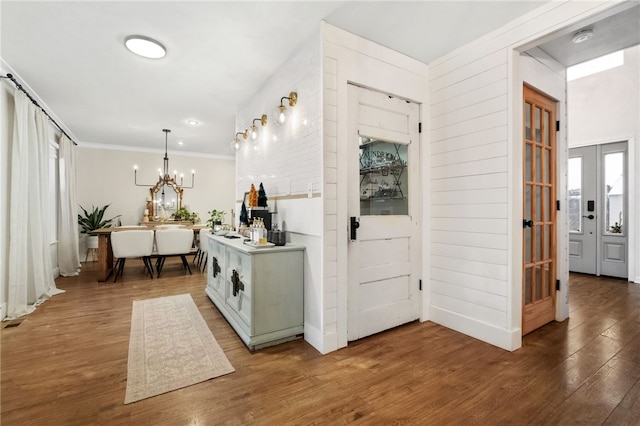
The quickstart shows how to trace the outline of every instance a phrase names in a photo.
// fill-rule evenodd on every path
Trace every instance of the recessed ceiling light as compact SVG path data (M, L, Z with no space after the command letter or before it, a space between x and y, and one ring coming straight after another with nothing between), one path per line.
M156 59L164 57L166 53L165 47L157 41L145 36L137 35L132 35L125 38L125 46L132 52L136 54L147 58Z
M178 145L182 146L183 144L184 146L184 142L182 141L178 141Z
M572 37L572 38L573 43L581 43L591 39L593 36L593 30L591 29L585 29L575 33Z
M187 120L187 123L190 125L195 126L199 124L199 122L195 120Z

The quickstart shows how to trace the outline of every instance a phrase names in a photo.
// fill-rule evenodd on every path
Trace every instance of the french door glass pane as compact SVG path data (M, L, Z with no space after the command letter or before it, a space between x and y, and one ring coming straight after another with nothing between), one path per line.
M535 141L539 143L541 142L541 109L537 107L534 108L535 122Z
M532 169L531 165L532 159L532 145L528 144L526 144L525 161L525 181L531 181L532 179Z
M604 184L605 216L605 233L612 234L624 234L624 223L623 210L625 196L624 187L624 152L616 152L614 153L608 153L604 154L604 176L605 180Z
M408 163L408 154L407 145L375 139L360 137L360 216L375 215L408 215L408 196L409 196L407 167Z
M582 232L582 157L575 157L568 160L568 205L569 227L569 232Z
M549 112L545 110L544 113L544 128L546 129L545 134L545 139L544 141L546 145L550 145L550 133L553 129L550 129L550 121L549 123L550 116Z
M530 140L531 140L531 104L527 103L525 103L525 139Z

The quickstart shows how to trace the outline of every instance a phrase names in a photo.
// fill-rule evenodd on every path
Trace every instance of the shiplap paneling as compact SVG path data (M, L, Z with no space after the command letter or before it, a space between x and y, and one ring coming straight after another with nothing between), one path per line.
M447 153L459 150L477 147L482 147L489 144L497 142L505 142L508 138L507 134L508 130L507 126L498 126L462 135L458 135L454 137L442 139L436 141L432 141L430 145L432 155Z
M469 302L456 297L452 297L435 292L431 292L432 304L440 308L457 314L461 316L469 317L481 322L502 327L506 326L506 312L486 307L474 302Z
M433 167L462 163L498 157L506 157L508 153L507 145L503 142L497 142L495 143L490 143L482 146L469 148L446 152L442 153L443 154L432 155L431 160Z
M480 232L469 232L451 231L433 230L431 236L432 234L431 243L444 243L463 246L496 249L502 249L507 246L507 236L504 234L493 234L484 232L484 230L480 230Z
M436 279L432 279L432 292L455 299L458 299L470 303L474 303L480 306L492 309L496 311L503 312L505 303L505 296L502 295L492 294L482 290L478 290L465 286L450 285L449 283L441 282Z
M475 190L439 191L431 193L432 206L441 205L452 205L475 204L507 203L508 199L507 188L486 188L481 191Z
M432 205L431 212L433 218L508 218L507 203L495 203L493 204L475 204L453 205Z
M432 270L432 279L435 281L444 282L451 281L452 276L454 278L454 282L462 286L475 290L507 297L507 292L502 280L464 273L463 272L447 270L433 267Z
M472 161L457 165L449 166L433 167L431 170L433 180L466 176L473 176L491 174L502 172L506 172L508 167L507 157L495 157L497 158L481 159L483 160Z
M465 232L475 232L479 230L488 233L506 234L508 222L506 219L486 218L432 218L432 230L445 230Z
M477 247L469 247L458 245L435 243L431 243L431 252L433 255L473 261L483 262L491 264L503 265L507 265L507 251L503 249L492 249Z
M442 191L469 190L478 190L488 188L505 188L509 185L506 179L508 175L504 172L500 173L495 173L479 176L466 176L443 179L433 180L431 184L432 191Z
M478 98L472 99L470 95L467 101L467 105L453 111L442 114L432 117L431 122L431 129L435 130L467 121L474 118L488 115L495 112L504 111L507 109L507 98L506 94L501 95L493 94L489 99ZM482 95L486 96L486 94L476 94L476 96ZM475 99L479 99L476 103Z

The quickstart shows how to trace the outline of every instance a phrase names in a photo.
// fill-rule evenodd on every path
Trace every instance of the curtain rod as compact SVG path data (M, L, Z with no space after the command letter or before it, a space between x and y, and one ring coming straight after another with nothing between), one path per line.
M48 118L73 144L77 146L77 144L61 127L47 112L44 108L40 106L36 100L31 96L13 76L13 75L9 73L5 76L0 76L0 78L8 79L14 83L17 88L21 91L26 94L26 95L32 102L36 106L45 114Z

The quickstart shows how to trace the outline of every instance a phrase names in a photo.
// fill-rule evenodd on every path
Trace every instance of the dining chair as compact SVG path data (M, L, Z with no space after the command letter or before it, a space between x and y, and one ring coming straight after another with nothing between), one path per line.
M212 232L209 228L204 228L199 230L197 235L198 235L196 243L197 250L196 254L194 258L194 263L203 273L207 264L208 242L204 235L209 234Z
M157 277L160 277L166 258L170 256L180 256L184 268L188 270L191 275L191 269L187 260L186 256L192 253L194 234L192 229L184 228L178 228L176 229L159 229L155 231L156 251L157 258L156 265Z
M118 277L122 276L126 259L131 258L142 258L145 266L145 270L148 271L150 278L153 278L153 270L150 258L153 250L154 234L153 230L123 230L112 232L110 236L113 255L117 259L114 269L115 276L114 283L117 281Z

